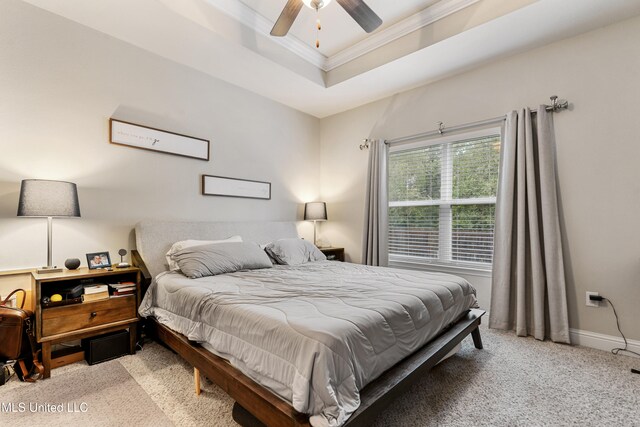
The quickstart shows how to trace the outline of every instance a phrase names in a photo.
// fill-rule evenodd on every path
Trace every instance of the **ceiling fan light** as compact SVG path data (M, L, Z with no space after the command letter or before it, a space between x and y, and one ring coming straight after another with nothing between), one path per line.
M318 10L323 8L327 6L331 1L332 0L302 0L303 3L308 7L314 10Z

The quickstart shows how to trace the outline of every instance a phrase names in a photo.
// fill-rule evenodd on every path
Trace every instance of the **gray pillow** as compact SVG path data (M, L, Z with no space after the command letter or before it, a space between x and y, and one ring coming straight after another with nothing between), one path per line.
M291 238L287 239L281 239L271 243L265 247L265 251L280 264L287 265L297 265L305 263L326 260L326 256L314 245L307 241L297 238Z
M267 255L256 243L250 242L235 242L231 243L223 243L211 244L189 247L179 251L171 255L172 259L176 262L183 274L192 279L203 277L235 272L242 270L247 270L265 268L271 268L272 264Z

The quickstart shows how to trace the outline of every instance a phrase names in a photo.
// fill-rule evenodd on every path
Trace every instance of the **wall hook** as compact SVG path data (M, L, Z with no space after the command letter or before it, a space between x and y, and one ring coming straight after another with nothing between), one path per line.
M444 122L439 121L438 123L437 121L438 127L438 131L441 136L444 133L445 127L443 123Z

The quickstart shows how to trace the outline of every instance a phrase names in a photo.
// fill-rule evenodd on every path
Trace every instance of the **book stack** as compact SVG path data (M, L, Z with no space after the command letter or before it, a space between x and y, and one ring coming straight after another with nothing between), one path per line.
M89 302L101 300L109 298L109 287L105 284L96 284L92 285L88 285L84 286L84 293L82 296L82 302Z
M131 295L135 295L137 288L135 282L120 282L122 283L112 284L109 285L112 291L112 297L121 297Z

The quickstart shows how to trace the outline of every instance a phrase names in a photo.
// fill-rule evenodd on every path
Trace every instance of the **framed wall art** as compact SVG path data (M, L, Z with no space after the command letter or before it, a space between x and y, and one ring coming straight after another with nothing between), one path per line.
M158 129L110 118L110 142L113 144L122 145L136 148L208 161L210 157L210 141L205 139L198 138Z
M267 182L249 180L226 177L202 175L202 194L210 196L220 196L271 200L271 183Z

